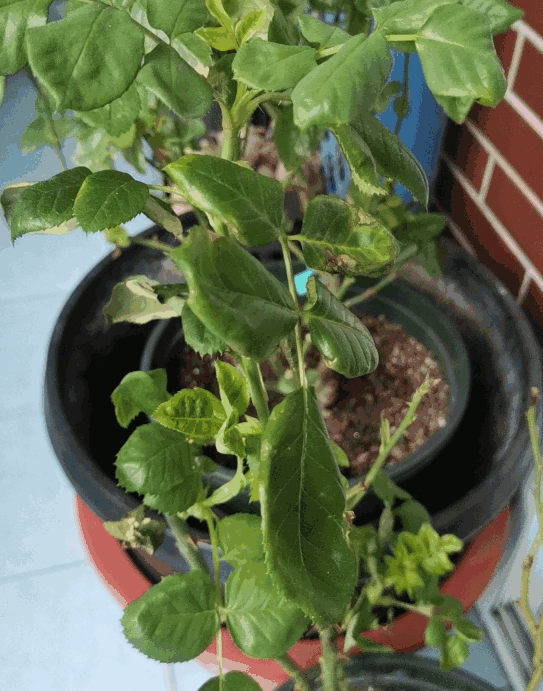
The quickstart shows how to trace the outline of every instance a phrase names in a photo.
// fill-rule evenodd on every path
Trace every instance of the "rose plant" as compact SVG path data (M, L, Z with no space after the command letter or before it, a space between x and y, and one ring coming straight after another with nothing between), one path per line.
M393 193L394 182L403 184L424 208L428 202L428 182L421 166L397 136L373 117L393 100L400 122L408 110L407 70L403 83L389 81L394 51L418 53L429 88L451 119L461 122L474 102L494 107L505 95L506 81L491 39L521 15L504 0L316 0L310 4L286 0L110 0L67 0L61 20L47 21L48 2L7 0L0 9L3 26L0 72L7 75L25 67L37 87L37 116L22 139L26 149L48 142L58 150L67 135L78 138L78 165L42 182L14 184L3 191L2 203L14 241L27 233L103 232L118 252L134 243L158 249L180 268L186 282L167 286L139 276L117 286L106 311L113 320L144 320L180 316L186 343L203 356L227 352L237 365L215 361L220 398L199 387L168 394L164 370L129 373L111 395L119 423L126 427L142 412L153 420L137 427L116 457L118 484L143 496L142 507L107 529L128 545L156 550L165 526L143 516L145 506L163 513L191 570L165 578L126 609L122 622L127 639L145 654L166 663L196 658L226 626L236 645L250 657L279 659L304 689L307 684L285 653L312 626L323 645L322 672L325 691L347 688L333 641L339 629L346 633L345 648L376 649L362 632L376 625L378 614L394 607L416 610L428 616L427 643L441 645L443 667L461 664L479 633L463 616L459 602L439 594L438 580L453 567L448 555L462 549L457 537L437 534L425 509L388 479L381 465L413 417L426 385L418 391L402 424L395 431L383 420L381 454L367 477L347 492L339 470L344 456L326 433L314 386L308 382L302 326L329 368L351 378L374 371L379 357L368 331L341 300L357 276L389 276L415 254L432 273L440 270L434 240L445 224L438 215L405 210ZM328 129L334 134L350 167L353 183L350 204L335 196L319 196L309 202L300 231L296 233L283 214L284 189ZM290 176L282 183L256 173L241 161L247 124L256 108L266 104L273 116L276 150ZM296 386L271 412L259 365L280 347L291 365ZM210 464L200 450L208 443L238 459L234 479L210 494L203 480ZM215 101L221 109L223 140L220 158L196 152L203 119ZM141 212L173 234L174 245L129 236L121 225ZM353 526L351 509L371 487L385 506L378 526ZM218 521L212 510L248 487L263 516L236 515ZM282 284L246 249L280 242L288 284ZM188 533L186 521L191 516L207 522L215 567L210 575ZM146 158L163 172L165 185L147 185L111 167L117 153L142 171ZM219 674L204 689L255 689L257 683L242 673L222 674L219 643ZM300 306L294 283L292 254L312 270L305 303ZM199 223L186 232L170 207L183 198L195 208ZM218 576L221 558L234 568L224 585ZM333 11L336 19L327 25L313 11Z

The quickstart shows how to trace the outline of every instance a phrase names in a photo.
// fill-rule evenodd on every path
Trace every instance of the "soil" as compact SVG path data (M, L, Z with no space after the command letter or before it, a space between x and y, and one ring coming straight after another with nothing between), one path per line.
M346 453L350 464L345 473L348 477L364 475L377 457L380 444L380 421L382 415L389 420L391 436L405 415L412 396L428 374L432 382L431 390L420 403L415 420L408 428L389 456L385 465L400 463L414 452L435 432L446 424L448 409L448 387L431 352L397 324L390 323L382 315L378 317L363 316L361 320L373 336L381 360L375 372L363 377L349 379L325 367L316 349L310 346L306 360L308 365L321 373L321 382L317 392L326 426L331 437ZM181 388L203 387L219 395L213 363L215 357L202 357L187 347L179 383ZM263 379L269 388L277 381L268 363L262 363ZM270 409L284 399L283 395L273 390L269 390ZM233 364L233 360L226 354L220 358ZM256 415L255 411L248 410L249 414Z

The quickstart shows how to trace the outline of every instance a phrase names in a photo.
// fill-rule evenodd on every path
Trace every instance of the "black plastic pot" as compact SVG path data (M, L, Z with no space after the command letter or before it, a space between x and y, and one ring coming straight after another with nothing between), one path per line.
M367 691L368 689L382 691L497 691L494 686L467 671L460 669L445 671L441 670L436 661L409 654L368 654L352 658L345 663L345 672L351 691ZM319 679L319 668L313 668L306 674L312 691L322 691L322 685ZM293 691L294 685L292 680L277 687L276 691Z
M470 359L472 387L467 410L451 442L415 477L400 483L430 510L437 531L454 533L466 541L499 514L514 495L530 464L530 443L524 420L530 386L543 387L539 348L523 313L497 279L486 269L460 249L449 243L444 282L440 286L416 276L400 282L405 293L403 307L408 307L417 296L425 295L461 331ZM142 274L164 281L182 280L175 268L159 251L135 246L123 251L121 258L106 257L85 278L69 298L58 319L50 343L46 369L44 409L50 440L66 474L83 501L101 520L116 520L139 504L139 497L120 490L114 479L114 457L140 420L125 430L117 425L109 395L125 374L139 368L141 353L155 324L108 324L101 313L115 284L131 275ZM156 557L174 568L180 568L180 559L169 531ZM360 507L360 521L375 520L380 508L370 495ZM142 237L156 235L166 243L170 235L158 228L151 228ZM385 298L398 289L396 281L379 295ZM205 536L203 526L193 523L190 527L196 535ZM182 218L185 226L193 225L195 218L189 214Z

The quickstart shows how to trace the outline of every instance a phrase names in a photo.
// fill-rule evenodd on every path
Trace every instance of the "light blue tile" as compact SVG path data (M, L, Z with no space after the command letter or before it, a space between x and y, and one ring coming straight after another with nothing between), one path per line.
M0 688L9 691L165 691L171 688L167 679L167 665L150 660L137 651L125 640L120 623L121 610L89 567L86 564L37 577L30 577L2 586L3 593L0 604Z
M74 492L63 474L49 443L42 414L22 414L1 417L0 426L3 441L0 450L0 475L2 479L2 500L0 504L0 515L2 555L0 562L0 576L4 578L27 572L82 560L84 555L74 520Z

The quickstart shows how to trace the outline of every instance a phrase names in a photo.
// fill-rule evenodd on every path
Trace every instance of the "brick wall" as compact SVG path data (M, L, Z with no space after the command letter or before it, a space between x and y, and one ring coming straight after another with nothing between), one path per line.
M446 134L436 193L436 206L449 217L449 235L489 267L510 290L534 322L543 330L543 0L517 0L512 3L524 10L525 15L506 33L495 38L495 45L508 76L508 90L504 100L496 109L474 106L463 126L450 124Z

